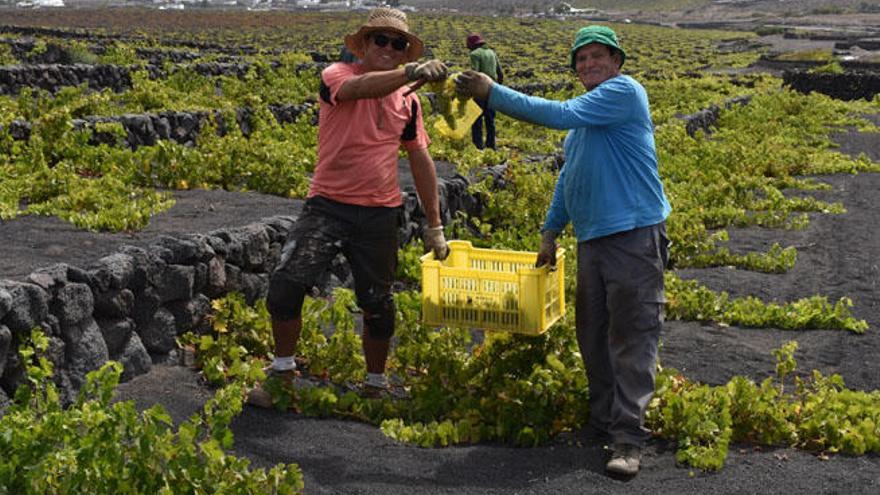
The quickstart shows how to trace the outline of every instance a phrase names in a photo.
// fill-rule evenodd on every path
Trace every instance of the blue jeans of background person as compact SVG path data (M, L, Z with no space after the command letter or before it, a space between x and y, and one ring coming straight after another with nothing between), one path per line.
M486 128L486 134L485 147L492 149L496 149L495 138L495 110L488 108L485 100L478 100L474 100L483 111L480 117L478 117L472 127L472 138L473 142L478 149L484 149L482 130L483 122L485 122Z
M659 339L662 323L661 311L665 301L663 271L668 260L668 243L664 222L578 243L578 262L576 300L576 334L589 381L590 411L589 425L596 431L609 435L614 443L642 446L650 433L644 426L645 412L653 393Z

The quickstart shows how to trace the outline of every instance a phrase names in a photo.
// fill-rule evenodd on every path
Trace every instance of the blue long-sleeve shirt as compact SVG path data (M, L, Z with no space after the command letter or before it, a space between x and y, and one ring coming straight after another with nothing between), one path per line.
M564 141L565 164L557 180L553 198L545 219L543 230L560 233L570 220L579 242L658 223L666 219L671 210L659 177L653 130L646 90L630 76L620 75L605 81L591 91L569 100L561 102L525 95L499 84L493 85L488 103L490 107L516 118L555 129L571 129Z

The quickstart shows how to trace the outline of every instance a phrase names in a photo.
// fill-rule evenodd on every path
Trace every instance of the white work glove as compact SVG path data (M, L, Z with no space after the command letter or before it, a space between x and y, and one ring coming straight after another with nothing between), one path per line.
M433 251L436 260L443 260L449 255L449 248L446 241L443 230L443 225L435 227L427 227L424 232L424 242L426 251Z
M551 270L555 269L556 265L556 254L557 246L556 241L557 233L549 231L544 231L542 234L542 239L535 266L540 267L548 264Z
M428 82L432 82L445 80L448 75L448 69L446 65L437 60L430 60L424 63L412 62L408 63L404 66L406 77L411 81L422 80Z

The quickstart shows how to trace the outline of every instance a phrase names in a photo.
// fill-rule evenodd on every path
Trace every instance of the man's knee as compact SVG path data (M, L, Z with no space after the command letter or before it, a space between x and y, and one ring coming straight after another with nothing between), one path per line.
M393 298L390 294L380 299L361 305L363 311L365 329L370 338L385 340L391 338L394 333L396 311Z
M270 280L267 298L267 309L274 320L290 320L300 317L304 300L306 289L303 284L285 279L285 278L273 275Z

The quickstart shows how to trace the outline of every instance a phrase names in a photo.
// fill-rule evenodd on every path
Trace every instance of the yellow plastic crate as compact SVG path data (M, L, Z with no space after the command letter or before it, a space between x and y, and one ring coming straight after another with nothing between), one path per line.
M431 252L421 257L422 287L422 319L427 325L464 327L538 335L544 332L565 313L564 279L564 249L557 250L557 269L551 272L546 266L539 268L533 267L538 253L474 248L469 241L449 241L450 253L446 260L438 261Z

